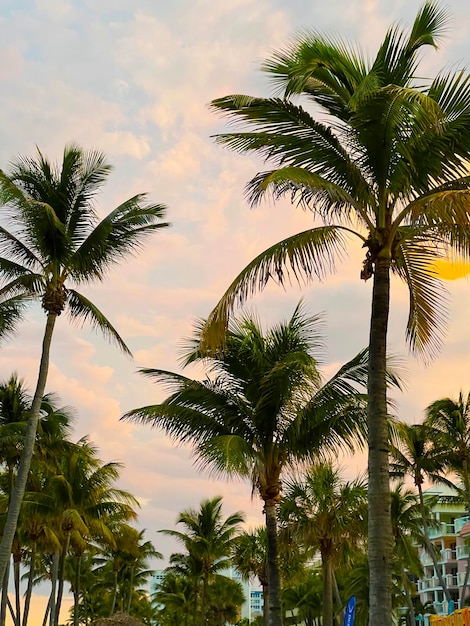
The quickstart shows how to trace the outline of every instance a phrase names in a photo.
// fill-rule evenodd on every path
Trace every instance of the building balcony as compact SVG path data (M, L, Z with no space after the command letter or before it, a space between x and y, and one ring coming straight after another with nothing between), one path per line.
M454 524L455 526L455 531L457 535L461 530L467 521L470 521L470 516L464 516L455 520Z
M456 532L455 531L455 525L450 523L446 523L442 522L435 527L429 529L429 535L430 539L446 536L455 536Z
M439 590L441 589L441 585L437 576L433 576L428 578L423 578L417 581L417 590L419 594L426 591ZM457 587L464 582L460 583L459 576L456 574L447 574L443 576L443 578L445 583L448 588Z
M457 553L455 549L446 548L448 549L441 550L439 555L438 556L438 562L442 563L446 563L457 560Z
M461 545L463 546L457 546L456 551L457 555L457 559L462 559L467 558L470 554L470 546L466 545Z

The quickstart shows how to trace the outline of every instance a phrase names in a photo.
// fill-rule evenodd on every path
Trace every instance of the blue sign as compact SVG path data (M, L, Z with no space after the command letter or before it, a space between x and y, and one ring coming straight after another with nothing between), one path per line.
M356 598L355 596L351 596L348 601L347 605L346 605L344 621L344 626L352 626L354 625Z

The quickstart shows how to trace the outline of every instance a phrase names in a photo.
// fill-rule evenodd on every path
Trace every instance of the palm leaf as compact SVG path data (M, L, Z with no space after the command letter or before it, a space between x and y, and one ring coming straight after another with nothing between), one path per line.
M29 304L30 300L29 295L21 294L5 299L0 302L0 340L3 340L12 335L15 334L17 325L22 320L25 307Z
M68 312L72 320L78 322L89 322L93 328L98 328L107 339L114 342L128 357L133 355L117 331L111 323L97 307L89 300L85 296L72 289L68 289L68 295L67 306Z
M436 249L424 239L421 243L411 229L402 228L403 237L400 242L399 251L392 265L392 270L401 277L409 289L410 306L406 332L407 339L414 352L421 355L425 358L431 358L440 348L447 321L447 302L448 294L432 262L436 257Z
M167 208L163 205L143 204L146 194L139 194L123 203L102 220L86 238L75 252L71 260L71 276L78 282L87 280L91 277L102 279L105 270L117 263L126 255L140 249L146 237L155 230L168 227L169 223L160 221L164 216Z
M264 289L270 279L284 285L291 282L292 278L299 283L305 282L315 276L321 280L328 273L334 271L335 257L342 257L345 250L345 242L342 229L332 226L325 226L308 230L288 238L272 246L258 256L236 277L210 315L202 331L201 342L203 350L211 350L223 344L230 313L237 304L241 305L253 294Z
M333 128L315 120L303 108L285 100L258 98L240 95L233 95L215 100L211 103L212 108L230 116L234 122L245 122L254 127L254 132L239 132L216 135L216 142L229 147L241 153L255 151L263 157L278 166L291 166L302 167L315 172L347 190L355 197L368 198L370 194L367 181L339 138L340 132L347 133L347 128L337 124L335 128L339 133L333 132Z

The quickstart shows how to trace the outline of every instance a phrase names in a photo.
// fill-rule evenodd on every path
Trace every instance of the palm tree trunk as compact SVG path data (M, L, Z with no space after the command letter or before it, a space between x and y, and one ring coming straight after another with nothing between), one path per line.
M59 618L61 607L62 602L65 579L65 564L67 557L69 547L70 543L70 530L66 534L64 546L60 557L58 575L58 585L57 598L55 608L55 616L54 618L55 626L58 626Z
M116 569L114 573L114 583L113 594L110 612L109 616L110 616L114 615L116 603L117 596L118 580L118 570Z
M74 611L73 620L74 626L79 626L79 600L80 596L81 576L81 569L82 557L80 553L77 558L76 571L75 583L74 596Z
M20 551L18 555L17 553L14 558L14 575L15 597L15 617L14 622L15 626L21 626L21 604L20 581L20 575L21 555Z
M44 615L43 619L42 626L46 626L47 624L48 617L51 609L52 595L50 595L49 598Z
M334 571L333 570L332 575L333 588L334 596L338 609L337 613L339 614L339 623L343 625L344 619L344 614L345 612L339 590L337 579Z
M269 626L269 615L268 611L269 601L269 588L267 583L261 583L262 588L263 606L263 622L264 626Z
M28 619L31 600L32 595L34 575L35 565L36 552L37 548L37 542L33 541L30 558L30 567L28 575L28 581L25 596L24 608L23 615L23 626L27 626Z
M6 620L6 616L8 596L8 589L9 575L10 569L8 566L5 570L3 577L2 593L1 597L0 616L0 626L5 626Z
M127 613L130 614L132 599L133 594L134 578L135 567L133 564L130 568L130 576L129 589L129 593L127 607Z
M56 549L53 556L53 559L51 575L51 589L49 609L50 626L55 626L56 604L56 594L58 574L60 554L58 549Z
M275 499L265 500L265 513L267 536L268 566L268 586L269 590L268 607L268 626L282 626L281 600L280 577L279 573L278 554L277 519L276 503Z
M43 339L41 359L39 369L37 384L27 424L24 441L24 446L12 494L10 499L4 533L0 545L0 581L3 582L4 574L9 562L14 535L16 531L17 524L33 454L41 403L44 395L48 372L50 356L50 350L54 327L58 315L49 313L47 317L46 326Z
M423 533L426 549L432 560L434 569L447 601L452 600L444 578L442 575L442 569L437 561L435 547L430 540L428 523L422 490L422 486L419 482L417 485L422 519Z
M387 335L390 298L390 259L378 256L375 263L369 344L368 389L368 504L369 512L368 535L368 552L370 577L369 606L369 626L392 626L392 578L391 567L392 545L391 509L389 479L388 433L386 374Z
M326 550L321 552L323 578L322 603L322 622L323 626L333 626L333 575L331 557L330 552Z

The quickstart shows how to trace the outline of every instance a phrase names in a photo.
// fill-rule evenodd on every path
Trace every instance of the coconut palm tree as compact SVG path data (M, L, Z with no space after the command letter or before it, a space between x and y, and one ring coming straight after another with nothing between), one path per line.
M387 397L385 379L391 272L403 280L409 289L410 307L406 336L413 350L430 358L439 349L446 313L446 294L432 261L454 250L469 253L470 201L467 161L470 155L470 79L466 72L443 72L427 82L418 71L419 55L425 45L436 47L448 25L447 14L433 1L427 1L419 11L409 33L397 25L389 29L374 58L363 54L357 46L313 32L300 35L291 45L272 55L263 66L281 97L264 98L233 94L213 101L212 108L240 126L238 131L217 135L217 142L241 153L254 152L264 157L271 168L254 176L245 189L252 206L271 193L275 199L286 195L295 203L312 212L315 219L314 227L281 241L258 255L234 280L209 317L202 344L211 350L223 343L223 335L231 310L273 279L282 284L325 276L345 253L347 242L353 238L366 250L360 277L373 280L369 343L369 455L369 560L371 571L370 625L390 626L392 541L388 463ZM298 95L302 95L313 112L291 100Z
M288 321L275 325L265 333L256 318L247 316L231 321L224 351L207 356L200 351L200 326L187 347L185 363L201 362L207 366L208 377L201 381L163 370L146 369L141 372L166 385L173 393L161 404L139 408L128 412L123 419L146 423L161 428L177 441L192 443L198 461L224 474L241 476L249 479L263 502L268 540L268 573L270 625L281 624L280 587L276 509L281 491L281 477L285 469L303 459L314 459L321 449L338 449L341 445L350 450L354 441L360 441L366 417L366 398L358 389L365 387L367 374L367 353L363 352L344 366L328 381L322 384L316 358L321 346L321 321L317 316L309 315L301 302Z
M292 528L295 544L301 543L318 549L322 563L323 592L322 609L322 625L333 626L334 618L333 590L335 569L344 559L344 551L350 547L363 544L367 529L367 491L364 480L359 479L349 482L342 481L339 470L333 466L332 461L323 461L310 466L303 475L287 482L284 496L281 501L280 514Z
M173 537L183 544L188 553L200 566L202 584L201 597L200 622L201 626L206 625L206 616L208 608L208 588L216 573L228 566L233 543L241 523L244 522L244 515L240 512L233 513L224 520L222 516L222 497L216 497L201 502L199 511L191 508L180 512L176 524L181 524L185 527L186 531L166 530L160 531Z
M422 514L423 510L420 500L413 491L405 487L403 483L399 483L391 492L392 527L394 540L394 573L398 588L401 592L398 597L400 603L401 593L404 593L406 598L409 614L409 626L416 626L414 611L413 598L416 594L416 585L411 577L419 578L423 576L423 566L418 553L418 546L424 545L424 539L422 523ZM425 515L429 517L429 508L425 505Z
M250 531L245 531L239 534L234 543L232 554L232 562L245 581L254 577L257 578L261 586L263 597L263 609L265 626L268 626L268 612L269 599L268 576L268 562L267 535L265 527L258 527Z
M108 270L128 255L137 251L147 234L169 225L161 220L166 212L163 205L147 204L142 193L124 202L100 221L93 201L112 169L103 154L97 151L85 151L75 145L65 147L61 165L54 165L38 150L37 157L22 157L13 163L8 173L0 172L3 207L0 229L0 301L5 309L17 307L29 300L39 301L46 315L46 322L38 378L28 423L22 458L9 507L5 530L0 546L0 582L7 565L32 456L40 406L46 385L52 336L57 318L65 310L74 322L87 321L116 343L125 353L130 354L128 347L110 322L92 302L72 287L104 280Z
M447 600L452 600L442 573L442 568L438 562L438 555L429 535L429 509L424 500L422 485L426 479L434 483L442 482L454 486L443 474L448 462L448 448L440 446L435 436L435 432L426 424L411 425L400 421L395 426L395 431L398 437L397 444L391 444L390 450L392 459L391 468L392 474L403 478L408 475L412 478L417 489L421 511L421 521L426 549L432 560L435 571Z
M433 438L435 445L440 446L447 451L446 460L448 469L461 479L468 515L470 515L470 393L466 397L460 392L458 399L444 398L434 401L427 407L426 412L425 424L433 430ZM470 557L468 557L466 574L460 597L465 598L470 572Z
M58 567L58 587L52 626L57 626L59 617L65 580L66 560L71 550L75 554L77 562L76 570L79 574L79 561L91 539L100 540L114 545L112 522L118 517L123 521L128 521L136 518L135 508L139 502L128 492L117 488L113 485L118 478L122 464L114 462L104 464L97 458L97 451L84 437L75 447L74 451L60 459L57 473L49 478L48 485L48 492L55 505L57 523L63 540ZM78 605L78 595L80 588L80 580L78 576L73 582L77 591L74 604Z

